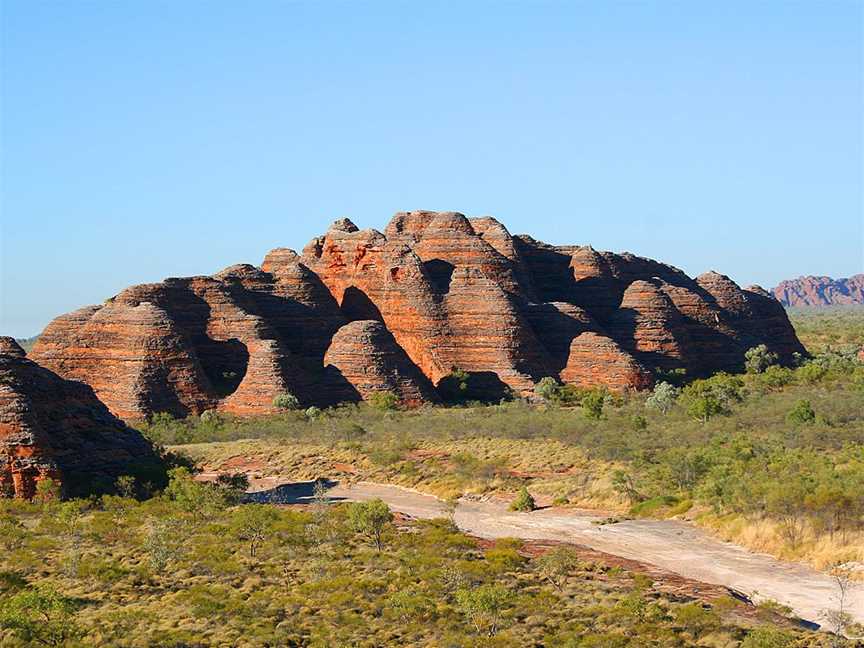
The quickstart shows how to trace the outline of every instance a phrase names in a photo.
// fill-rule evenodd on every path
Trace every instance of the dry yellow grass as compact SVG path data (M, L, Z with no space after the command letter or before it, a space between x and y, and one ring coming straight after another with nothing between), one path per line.
M817 532L811 525L804 523L800 541L793 547L784 536L780 523L763 517L748 517L740 515L717 515L705 512L694 518L695 523L726 541L733 542L754 551L765 553L785 560L805 562L815 568L825 570L838 563L853 563L864 565L864 533L859 532L836 533L832 535ZM857 570L857 575L864 579L864 572Z
M173 447L174 451L187 455L202 469L222 472L245 471L256 477L279 476L298 481L327 478L346 482L364 480L408 487L447 499L466 494L511 494L526 482L542 505L566 499L568 505L617 514L627 513L630 504L612 487L611 475L617 464L587 458L581 449L553 440L480 438L419 440L400 450L386 464L376 459L376 448L348 442L321 444L261 439L195 444ZM692 508L685 518L724 540L786 560L805 562L818 569L824 569L838 562L864 563L864 532L817 534L813 528L805 525L800 543L792 547L776 521L739 515L717 515L704 508Z

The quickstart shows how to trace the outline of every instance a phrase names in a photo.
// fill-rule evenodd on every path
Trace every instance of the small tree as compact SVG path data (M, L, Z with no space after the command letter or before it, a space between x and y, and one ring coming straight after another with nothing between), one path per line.
M795 404L791 410L787 413L786 418L787 422L794 424L809 424L814 422L816 418L816 415L809 400L805 399L800 399Z
M456 603L458 607L474 627L477 633L492 637L498 632L503 614L513 597L507 589L497 584L486 584L475 588L458 590L455 594Z
M727 414L731 412L731 406L742 401L744 397L744 382L738 377L723 373L719 373L710 378L702 380L696 380L688 385L682 392L681 398L687 407L690 416L705 423L714 416Z
M80 501L73 501L62 502L57 511L55 518L61 535L66 545L62 553L65 571L68 575L73 577L77 575L82 552L81 548L83 532L83 518Z
M82 635L75 621L76 605L74 600L61 594L49 586L41 585L20 592L6 599L0 606L0 627L11 631L27 645L61 646Z
M621 470L614 470L612 478L612 485L614 490L620 494L625 496L630 502L634 504L643 500L644 498L638 491L635 485L634 479L631 474Z
M115 488L118 495L127 498L134 498L136 493L136 481L134 477L129 475L122 475L115 480Z
M149 556L151 567L158 572L163 572L169 563L180 558L184 552L183 542L187 535L188 530L183 520L172 517L152 520L143 544L145 550Z
M562 545L552 549L536 559L535 563L540 577L549 582L552 586L561 591L566 578L581 565L577 552L573 547Z
M547 376L542 378L536 385L534 389L535 395L544 401L549 402L557 401L560 388L560 386L556 380L552 377Z
M371 539L379 552L382 548L382 536L385 529L393 520L393 515L388 506L380 499L374 499L370 501L352 504L349 509L349 523L354 531Z
M192 513L201 518L207 517L215 511L224 508L227 504L224 491L214 484L202 483L194 480L189 470L183 466L169 470L169 483L163 494L167 498L175 502L178 508L186 512Z
M823 610L822 616L830 625L835 636L831 646L840 646L845 645L844 636L848 634L858 634L854 632L850 633L848 631L854 624L854 619L848 611L850 593L855 584L853 577L853 569L843 564L835 564L831 569L830 574L836 586L835 594L831 597L834 601L836 608Z
M536 504L534 499L525 486L523 486L514 500L509 507L511 511L518 511L529 512L536 509Z
M216 410L210 409L212 410L206 410L201 413L199 418L202 424L215 427L219 425L221 421L219 414Z
M273 507L263 504L248 504L239 508L234 517L233 527L239 540L247 542L249 547L249 556L254 558L261 545L272 532L274 524L278 516L277 512Z
M35 500L43 505L47 505L60 499L61 491L61 485L51 477L45 477L37 481L35 491Z
M597 420L601 419L603 415L603 409L607 394L605 390L601 389L593 389L585 392L582 397L580 405L585 416L590 419Z
M659 411L664 415L668 414L674 406L681 392L680 389L667 382L663 381L656 384L651 394L646 401L646 406Z
M288 392L284 392L274 397L273 402L273 406L281 410L285 411L298 409L300 405L299 401L296 396Z
M757 346L745 351L745 368L748 373L762 373L769 367L778 363L778 356L775 352L770 352L765 344L761 344Z
M367 400L373 408L383 411L387 411L396 410L400 401L398 396L394 393L390 391L379 391L371 393Z
M26 542L30 534L26 526L16 517L10 515L4 514L0 516L0 546L8 552L13 551L23 546Z
M772 365L759 375L759 382L770 389L779 389L791 383L794 379L794 374L793 370L787 367L783 367L778 365Z
M217 476L216 485L221 489L228 504L236 504L240 502L249 487L249 477L244 473L235 473L231 474L223 473Z

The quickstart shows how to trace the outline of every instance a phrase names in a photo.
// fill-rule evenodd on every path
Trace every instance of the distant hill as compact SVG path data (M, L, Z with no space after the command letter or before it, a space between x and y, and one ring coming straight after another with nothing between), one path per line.
M784 281L772 290L775 297L785 306L822 306L864 304L864 274L857 274L848 278L833 279L826 276L802 276L797 279Z
M22 338L14 340L24 349L24 351L29 353L39 336L38 335L28 338Z

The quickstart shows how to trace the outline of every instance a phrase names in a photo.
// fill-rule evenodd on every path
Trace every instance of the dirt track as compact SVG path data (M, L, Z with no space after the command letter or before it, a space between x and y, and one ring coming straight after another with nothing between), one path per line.
M802 565L783 562L766 555L752 553L736 545L719 541L690 525L669 520L635 520L603 525L592 524L600 518L590 512L567 509L547 509L526 513L507 511L506 503L492 500L482 501L462 499L458 504L454 519L458 526L467 533L484 538L511 537L536 540L553 540L575 543L618 556L657 566L686 578L729 587L757 600L769 598L789 606L804 620L820 623L822 610L835 607L836 585L830 577ZM432 518L446 515L445 503L432 496L393 486L364 482L347 486L331 482L327 491L329 499L359 501L381 498L395 511L417 518ZM307 503L311 501L313 486L309 483L288 484L285 480L268 478L254 483L253 498L276 503ZM857 585L851 593L847 610L859 622L864 622L864 585Z

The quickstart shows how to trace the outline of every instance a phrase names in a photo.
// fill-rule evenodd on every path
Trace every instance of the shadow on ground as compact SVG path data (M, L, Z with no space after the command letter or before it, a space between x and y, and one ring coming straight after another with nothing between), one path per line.
M320 484L325 490L329 490L336 486L339 482L328 479L319 479L314 481L289 483L280 485L271 489L246 493L243 498L244 503L294 504L313 504L315 491L315 485ZM327 495L327 502L344 501L346 498Z

